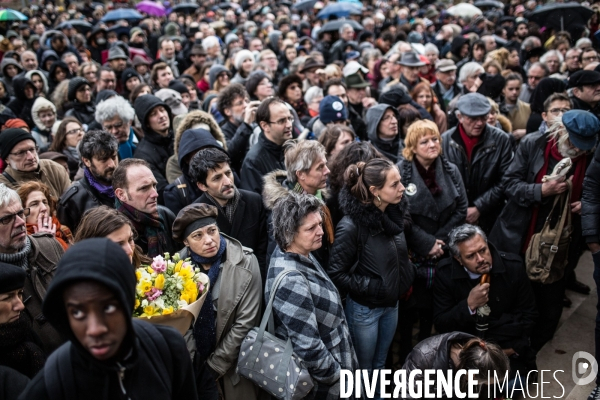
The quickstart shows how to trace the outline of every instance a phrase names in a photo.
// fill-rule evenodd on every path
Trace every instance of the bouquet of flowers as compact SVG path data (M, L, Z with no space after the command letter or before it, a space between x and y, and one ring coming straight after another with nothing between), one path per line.
M184 335L198 315L208 292L209 282L208 276L192 266L189 258L182 261L177 253L172 257L167 253L163 256L156 256L150 266L144 265L135 270L137 281L136 290L136 298L133 316L139 318L148 320L148 322L171 326L175 328Z

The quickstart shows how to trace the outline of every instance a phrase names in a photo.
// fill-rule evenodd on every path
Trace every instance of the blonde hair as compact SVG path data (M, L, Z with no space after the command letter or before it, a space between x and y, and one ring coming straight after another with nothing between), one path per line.
M427 120L418 120L409 126L404 142L405 142L405 148L403 149L402 154L407 161L412 161L414 156L414 150L417 148L419 140L426 135L433 134L437 135L441 148L442 140L437 125L433 121Z

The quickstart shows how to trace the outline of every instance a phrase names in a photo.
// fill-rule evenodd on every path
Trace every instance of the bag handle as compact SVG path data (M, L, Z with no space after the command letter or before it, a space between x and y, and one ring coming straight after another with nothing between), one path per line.
M556 206L559 199L562 200L564 199L564 204L562 207L562 214L558 223L558 227L556 236L553 243L550 249L550 253L545 267L543 268L547 271L549 271L553 262L553 260L558 251L558 245L562 235L566 220L568 219L568 224L571 225L571 213L569 209L570 204L570 200L572 189L572 185L571 181L567 180L567 184L568 188L567 192L563 195L556 197L553 207L549 215L545 224L544 228L550 223L550 219Z

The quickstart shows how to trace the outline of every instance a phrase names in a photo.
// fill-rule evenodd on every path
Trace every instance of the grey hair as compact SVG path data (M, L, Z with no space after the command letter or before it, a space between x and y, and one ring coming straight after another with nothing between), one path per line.
M135 116L135 112L133 108L127 100L120 96L115 96L101 102L96 106L95 119L98 123L103 124L107 120L111 119L118 115L125 123L133 121Z
M474 75L478 75L484 72L485 72L483 67L479 64L476 62L466 62L460 70L459 77L459 82L461 83L465 82L468 78L473 76Z
M438 55L439 55L439 50L437 46L432 43L426 43L424 47L424 52L426 53L428 52L432 52Z
M315 98L321 96L322 98L323 94L323 89L317 86L311 86L306 92L304 96L304 100L306 104L310 104L313 100Z
M538 47L538 43L541 43L540 39L534 36L529 36L522 42L521 49L525 50L529 50L533 48Z
M76 55L72 52L68 52L64 53L61 57L61 61L65 61L66 58L70 56L75 56L76 58Z
M297 56L291 63L289 67L289 74L291 75L296 74L299 69L303 66L306 61L308 57L302 56Z
M322 214L322 208L323 204L321 200L312 195L289 192L290 193L276 202L272 212L272 227L275 241L282 251L287 250L294 241L296 234L304 219L309 214L315 212Z
M588 38L581 38L576 42L575 47L577 48L581 48L581 50L584 46L587 47L592 47L592 41Z
M283 147L285 154L285 166L286 168L288 181L295 184L298 180L296 173L303 171L309 171L314 163L319 160L319 157L326 158L326 149L322 144L315 140L306 140L300 141L292 139L285 142Z
M369 49L365 49L362 53L361 60L361 64L365 65L366 66L371 58L375 58L379 59L383 56L382 55L380 50L375 48L371 48Z
M367 17L362 20L362 24L363 26L367 24L372 23L374 24L375 22L373 18Z
M205 49L203 50L207 50L216 46L220 46L219 41L216 36L209 36L202 40L202 47Z
M347 29L351 29L354 30L352 26L348 23L344 23L344 24L340 26L339 31L340 34L343 34Z
M560 64L562 64L564 60L564 59L561 53L557 50L549 50L540 57L540 62L544 64L546 64L547 59L551 56L556 56L558 59Z
M21 203L21 200L19 196L16 191L10 188L4 184L0 184L0 208L3 208L14 202L19 201L17 202Z
M538 67L542 69L544 72L546 77L547 76L548 76L550 71L549 70L546 64L545 64L541 62L534 62L529 68L529 70L534 67Z
M453 229L449 234L449 239L448 246L450 251L453 256L460 258L460 252L458 248L459 244L471 239L476 235L480 235L487 243L487 237L483 230L478 226L473 225L469 224L464 224Z
M381 91L380 95L386 93L391 90L394 89L399 89L407 93L409 93L408 88L403 84L399 82L392 85L386 85Z

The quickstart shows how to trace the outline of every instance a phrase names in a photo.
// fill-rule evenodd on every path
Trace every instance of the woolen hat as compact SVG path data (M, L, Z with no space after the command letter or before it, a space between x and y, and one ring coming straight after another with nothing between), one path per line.
M181 242L189 236L194 231L210 224L216 224L216 220L218 216L218 209L214 206L203 203L193 203L181 209L173 223L172 230L172 235L175 240Z
M69 82L68 89L68 100L71 101L75 101L76 97L76 93L79 88L84 85L90 85L88 81L84 78L80 77L74 77L76 78L72 78Z
M6 160L9 154L16 145L21 142L25 140L31 140L35 143L34 137L28 132L22 129L18 128L11 128L5 130L0 133L0 156L2 160Z
M600 131L600 122L596 116L588 111L580 110L571 110L562 115L562 122L566 129L569 135L569 139L573 145L581 150L586 151L593 149L596 145L597 141L597 135Z
M126 68L123 72L121 76L122 82L125 87L127 82L130 78L136 77L142 82L143 80L139 75L135 69L131 68Z
M15 290L21 289L24 287L26 275L25 271L21 268L8 263L0 262L0 294L11 292Z
M173 90L181 94L189 94L189 91L187 87L183 82L177 80L173 80L169 82L168 88Z
M154 94L160 99L170 107L172 113L176 116L188 113L188 110L182 102L182 98L180 93L172 89L161 89Z
M348 112L346 107L343 101L337 96L329 96L324 97L319 106L319 118L322 123L326 125L331 122L337 122L346 121L348 118Z
M491 106L488 99L483 95L479 93L468 93L460 97L457 103L457 108L459 112L463 115L470 117L478 117L486 115L490 112Z
M150 114L153 109L159 106L163 106L167 111L171 119L172 117L172 113L170 107L163 101L159 98L154 95L148 94L147 95L139 96L136 100L134 104L134 108L136 115L138 119L141 122L143 130L150 129L147 123L147 118ZM1 140L1 134L0 137Z

